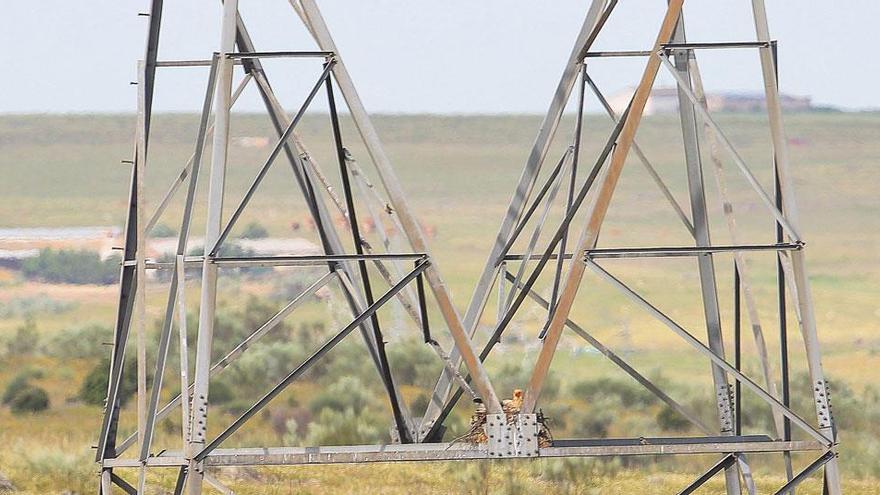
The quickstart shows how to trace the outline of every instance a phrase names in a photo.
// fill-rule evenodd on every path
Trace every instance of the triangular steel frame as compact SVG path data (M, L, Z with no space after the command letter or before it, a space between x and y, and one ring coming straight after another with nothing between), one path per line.
M106 406L95 458L101 466L100 492L109 495L114 485L129 493L144 493L147 469L178 469L175 493L199 494L205 482L223 491L222 482L206 473L207 467L537 457L581 457L635 455L717 454L723 458L681 493L690 493L720 471L725 473L728 494L756 491L747 459L749 453L782 452L786 459L787 492L808 475L823 467L827 492L840 495L836 433L820 356L776 85L775 43L770 39L763 0L751 0L757 36L755 41L724 43L688 43L684 34L683 0L669 0L654 46L643 52L596 52L590 50L619 1L593 0L465 315L459 316L381 143L314 0L288 0L320 51L257 52L238 12L238 0L224 0L220 50L207 60L165 61L157 59L163 0L152 0L146 54L138 69L138 118L118 310ZM392 445L255 448L223 448L222 443L315 362L357 328L387 390L397 437ZM566 326L703 433L701 437L554 440L551 445L538 445L535 419L541 391L563 330ZM710 360L720 421L712 428L569 317L585 269L590 268ZM210 377L225 368L323 286L338 281L354 318L215 438L206 438ZM775 158L776 190L772 196L763 189L707 110L695 54L699 49L756 48L760 54ZM220 248L271 164L282 155L289 163L321 237L322 256L225 257ZM209 75L194 153L150 217L143 206L155 76L157 68L209 66ZM329 270L218 361L210 362L218 267L325 265ZM597 248L599 232L625 162L632 150L695 242L692 246ZM694 256L698 262L708 337L708 346L602 267L598 260L611 258ZM423 418L415 420L401 400L387 359L376 311L393 298L399 301L444 365ZM256 84L279 138L229 222L222 223L222 206L231 109L246 85ZM689 187L690 217L635 141L635 136L656 75L667 68L677 82ZM540 352L519 413L507 417L482 363L527 298L548 311ZM781 398L769 363L764 333L754 302L744 255L755 250L777 253L783 370ZM713 150L721 144L776 220L776 244L752 245L739 243L733 209L725 194L721 160ZM260 60L269 57L313 57L324 61L323 70L297 115L289 118L274 94ZM310 103L324 88L326 92L344 195L340 199L294 129ZM647 57L646 68L627 111L617 116L587 72L586 60L612 56ZM818 421L816 426L790 410L785 317L788 298L793 304L804 339ZM151 386L147 388L145 292L146 272L155 269L173 270ZM577 181L585 95L589 87L615 123L611 136L578 188ZM443 421L464 393L486 406L488 444L443 443ZM187 192L176 257L170 264L146 259L145 238L183 185ZM726 252L735 255L735 363L729 363L723 346L713 255ZM709 239L698 124L709 142L731 242L720 246ZM138 374L138 431L118 442L119 396L127 342L136 339ZM201 162L208 139L212 140L204 256L185 255ZM195 377L188 377L184 277L186 267L202 270ZM408 241L411 251L391 252L388 238L383 238L384 253L359 236L356 206L363 206L377 223L384 212ZM570 97L576 89L578 105L575 139L538 191L538 177ZM365 146L381 187L373 186L343 144L334 95L339 91ZM775 436L741 434L740 388L745 387L762 398L774 414ZM744 299L762 366L763 386L740 372L740 298ZM160 407L159 399L177 312L183 394ZM182 415L181 450L155 453L151 444L156 424L179 407ZM472 341L493 287L499 287L499 316L492 335L478 355ZM424 284L429 288L454 343L448 353L430 335ZM547 246L539 246L541 228L550 223L547 214L561 190L567 192L565 213ZM347 253L328 213L335 208L346 218L356 252ZM792 470L792 452L817 451L821 456L796 476ZM391 290L374 299L366 264L372 262ZM551 297L547 301L533 286L543 272L555 274ZM515 243L536 222L525 253L511 253ZM139 468L137 483L122 480L115 468ZM578 239L569 238L578 211L587 218ZM356 205L351 182L371 201ZM233 89L233 72L239 66L246 72L238 87ZM792 440L792 423L811 439ZM124 451L137 444L138 456L125 458ZM410 271L395 264L403 260L414 263ZM527 274L526 263L537 260L537 267ZM514 274L506 265L519 262Z
M776 438L790 440L792 423L816 440L816 450L836 453L837 440L822 368L796 205L794 199L776 81L775 42L770 39L764 4L761 0L751 1L756 30L755 41L715 43L688 43L684 34L683 0L670 0L654 46L646 51L590 51L618 1L596 0L592 4L534 145L465 316L466 328L474 335L494 287L498 286L498 317L480 355L485 360L526 299L549 309L538 360L525 393L522 413L534 413L563 329L567 326L669 406L704 432L718 434L719 429L710 430L698 418L568 317L586 267L591 269L647 310L710 360L718 405L720 436L734 438L741 435L739 397L744 386L768 403L774 417ZM756 49L760 56L775 161L776 195L766 192L707 109L695 52L706 49ZM629 151L633 151L694 240L694 246L597 249L598 235ZM783 344L783 392L780 398L768 359L766 340L751 291L745 255L757 251L775 252L778 257L781 339L785 340L786 289L793 304L804 339L817 416L815 425L800 417L789 409L787 345ZM709 343L708 347L599 265L600 258L693 256L698 263ZM688 175L691 217L686 214L634 139L655 79L662 67L669 70L678 85L679 106ZM750 245L739 242L733 208L727 196L716 147L725 150L777 223L776 244ZM587 61L620 56L647 58L647 65L625 114L617 117L587 71ZM613 132L578 190L574 178L578 165L585 88L590 87L615 123ZM733 253L735 261L736 297L736 365L725 360L713 256L722 252ZM698 124L709 143L731 244L723 246L710 241ZM573 92L578 103L574 137L567 153L539 188L538 178L566 105ZM744 295L765 382L763 387L740 372L740 306ZM422 433L429 438L456 404L460 393L453 390L450 377L441 375L434 392L435 401L423 421ZM742 483L751 494L755 490L744 452L725 450L736 462L723 462L729 494L740 493ZM570 168L569 194L562 221L551 227L553 235L541 247L536 244L563 177ZM840 479L835 455L823 463L829 493L840 493ZM566 245L573 219L580 212L587 219L575 248L568 251ZM541 275L555 273L549 302L533 287ZM792 479L791 450L780 448L785 457L787 478ZM511 253L516 242L527 245L522 253ZM509 263L521 263L515 274L506 269ZM525 232L528 225L535 225L530 237Z
M398 442L412 443L416 425L399 395L385 352L376 310L396 297L423 332L425 341L463 387L483 401L492 413L501 413L501 405L473 349L443 281L429 253L425 236L411 211L377 135L314 0L290 2L321 51L258 52L253 47L234 0L224 1L220 51L209 60L158 60L158 47L163 1L153 0L145 60L139 63L137 136L122 270L120 299L105 412L97 449L97 459L102 465L101 488L107 493L112 483L122 487L126 483L111 470L126 463L120 455L133 445L140 447L137 462L141 468L136 492L144 491L146 471L155 456L150 447L156 423L181 406L184 423L180 489L198 494L205 479L204 460L226 439L313 363L355 329L359 329L388 392ZM252 342L276 326L301 303L332 280L338 280L355 318L215 439L206 439L210 378L243 353ZM318 230L325 254L317 256L223 257L221 246L275 159L286 154ZM142 204L149 143L155 73L159 68L208 66L210 70L195 152L149 218ZM327 266L327 272L217 363L210 362L218 267L219 266ZM245 87L255 82L280 137L229 221L221 223L231 107ZM202 267L202 285L194 381L190 382L183 365L181 389L188 391L186 401L180 395L161 408L159 402L175 312L177 306L182 361L186 358L185 303L181 283L185 267ZM343 187L344 201L336 194L294 130L310 103L325 88ZM288 118L275 96L260 62L269 57L310 57L324 60L324 69L296 116ZM352 189L352 181L369 200L377 201L411 246L412 251L379 253L360 235ZM147 387L144 284L147 269L173 269L151 386ZM145 239L174 196L187 183L187 194L176 259L170 264L151 261L145 258ZM138 431L119 443L117 438L120 404L119 395L126 345L132 333L137 340L138 386ZM208 213L204 256L185 256L201 160L209 134L213 134L207 205ZM372 184L343 144L335 97L337 90L342 96L381 182L382 193ZM430 294L448 328L457 353L465 353L467 374L478 377L469 384L450 366L448 354L431 336L427 321L426 292ZM355 252L347 254L324 203L323 194L330 196L351 230ZM366 263L372 263L392 289L374 299ZM234 91L232 85L234 67L243 67L246 75ZM409 261L415 265L404 272L395 263ZM380 209L365 204L371 217ZM406 288L413 283L418 291Z

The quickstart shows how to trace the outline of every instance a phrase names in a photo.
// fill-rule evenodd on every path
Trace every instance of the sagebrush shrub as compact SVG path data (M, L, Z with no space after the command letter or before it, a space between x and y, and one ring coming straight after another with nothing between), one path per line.
M104 358L94 366L85 378L78 394L78 398L87 404L98 405L102 405L106 399L109 376L109 370L110 362L108 358ZM118 395L123 406L137 391L137 376L136 361L133 359L127 359L125 365L121 384ZM148 374L148 387L150 378Z
M21 371L12 378L6 387L0 401L4 405L10 405L16 396L27 387L30 385L30 380L43 377L43 373L37 369L28 367Z
M49 398L47 393L43 388L28 384L13 397L9 405L11 410L16 414L25 413L30 413L43 411L49 408Z

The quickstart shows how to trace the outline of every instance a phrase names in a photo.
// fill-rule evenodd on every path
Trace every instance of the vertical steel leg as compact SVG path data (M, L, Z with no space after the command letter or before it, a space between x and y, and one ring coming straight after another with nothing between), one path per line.
M777 299L779 323L781 383L782 402L787 407L791 406L790 391L787 316L786 293L786 279L781 259L777 257L776 263L777 291ZM791 481L794 475L791 452L783 452L787 480ZM791 430L791 421L787 418L783 418L781 438L786 441L790 441L792 437ZM781 209L782 205L781 191L778 173L774 173L775 193L777 207ZM783 242L784 234L782 227L777 222L776 227L776 242ZM793 487L788 495L796 495Z
M698 132L694 107L680 85L678 91L679 110L684 146L692 218L695 231L695 242L698 247L706 247L711 245L709 222L706 202ZM707 254L697 258L704 313L710 349L723 359L725 355L713 255ZM731 389L726 375L721 368L713 364L712 371L721 435L732 436L734 432L734 421L731 400ZM682 80L690 83L689 57L693 55L691 51L680 50L675 52L675 68ZM736 465L725 467L725 476L728 495L737 495L742 491ZM673 38L673 42L684 43L686 39L684 28L684 18L680 17Z
M784 405L790 406L789 383L788 352L785 291L785 276L781 259L777 257L777 278L778 306L780 330L780 351L782 375L782 396ZM783 209L782 200L781 185L779 180L778 167L774 160L774 197L776 206L781 212ZM791 481L794 475L791 451L784 451L783 457L787 481ZM780 438L791 441L791 421L787 418L782 418L780 429ZM771 45L772 49L772 58L774 65L774 75L778 82L778 58L776 41L772 41ZM784 241L784 229L777 221L776 226L776 239L779 244ZM795 495L796 491L793 487L786 495ZM825 486L827 494L827 479Z
M136 287L133 313L136 319L137 384L137 427L139 444L143 446L146 442L146 427L147 405L146 382L146 303L145 285L146 279L146 233L144 229L146 218L145 212L146 204L144 193L145 181L145 174L147 155L148 123L146 119L146 61L141 61L138 66L138 116L137 120L138 154L135 165L137 178L136 185L140 200L137 207L137 222ZM142 464L138 479L138 492L144 492L146 469Z
M183 448L186 448L191 430L190 420L191 416L190 410L191 400L189 391L190 387L189 377L187 329L187 320L185 297L185 267L183 255L178 255L176 263L178 284L177 291L179 338L180 381L181 399L181 408L182 420L181 424ZM157 423L161 419L157 413L156 419Z
M734 299L734 367L739 371L742 371L741 321L741 284L740 273L735 262L734 265L734 285L733 289ZM734 419L735 421L734 434L738 436L742 434L742 409L741 384L738 380L734 386Z
M496 321L500 321L507 310L506 297L506 283L507 263L503 261L499 266L499 273L497 283L498 295L497 312ZM512 287L511 290L515 290Z
M120 279L120 289L109 374L107 398L105 402L104 414L97 446L96 461L100 462L106 458L117 456L116 443L120 405L119 391L124 367L125 351L130 331L130 322L136 285L136 265L130 262L135 261L137 238L137 208L138 200L136 167L132 167L129 198L125 232L125 244Z
M750 322L754 339L764 378L768 391L775 396L779 396L776 385L774 380L767 347L760 319L756 301L751 286L749 271L743 253L734 253L735 268L740 280L742 295ZM711 126L704 123L704 130L714 171L714 177L722 204L722 210L727 224L731 245L740 245L739 237L733 205L729 197L724 177L723 164L718 152L718 141L715 131ZM691 77L694 92L702 108L707 111L708 107L697 61L694 57L690 57L689 61ZM774 411L773 416L777 435L781 439L783 427L783 417ZM782 207L776 206L780 211Z
M122 376L126 345L130 331L130 324L137 284L137 264L122 263L120 279L120 291L109 380L107 401L96 453L97 462L116 455L116 440L120 402L118 394ZM159 37L162 16L163 0L151 0L148 33L145 49L143 79L139 89L139 100L142 94L143 123L138 125L138 133L142 128L146 133L141 141L148 144ZM136 146L132 170L129 199L129 208L126 216L124 262L136 261L136 253L139 236L137 232L145 230L143 224L138 222L138 205L144 200L137 192L138 177L136 164L139 153Z
M157 419L156 415L163 381L168 351L171 338L175 303L175 299L182 291L184 280L182 276L184 272L183 261L188 241L193 208L211 107L215 87L218 62L218 57L216 53L213 58L193 158L193 162L179 235L175 261L177 269L172 275L159 342L150 398L147 410L144 440L141 444L140 459L142 463L148 458ZM185 346L185 308L181 304L182 338L181 343ZM185 365L185 349L182 349L182 365ZM182 390L188 389L188 380L182 384Z
M99 495L112 495L112 488L111 473L112 473L110 469L102 469L100 478Z
M217 73L217 88L215 104L215 127L212 149L212 159L208 191L208 205L205 241L206 258L202 270L202 283L196 357L190 439L187 454L190 458L204 447L208 413L208 399L217 285L217 265L213 263L209 251L211 246L216 245L222 226L222 212L230 123L233 70L233 61L225 55L234 51L238 16L238 0L224 0L219 59ZM191 495L199 495L202 489L203 467L200 463L190 464L187 482L188 490Z
M791 261L796 289L796 302L800 309L802 330L813 391L820 432L836 441L836 430L828 399L828 388L821 362L815 317L810 286L808 278L805 257L803 250L791 252ZM790 174L788 153L786 143L772 49L768 46L759 50L776 167L779 178L784 213L791 224L799 228L799 216L793 189L793 180ZM769 29L764 0L752 0L753 13L758 41L770 41ZM827 487L830 495L838 495L842 493L838 463L836 456L828 459L825 469Z

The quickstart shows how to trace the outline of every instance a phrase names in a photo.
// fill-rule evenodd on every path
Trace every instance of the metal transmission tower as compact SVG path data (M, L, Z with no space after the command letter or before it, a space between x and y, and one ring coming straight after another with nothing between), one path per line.
M168 61L157 58L163 0L152 1L145 59L139 64L137 129L118 310L105 412L97 447L102 493L109 494L115 484L128 493L144 493L147 470L174 469L177 473L176 493L200 493L204 482L222 488L207 467L512 458L685 454L716 454L721 459L681 493L690 493L716 474L724 471L728 493L755 492L746 454L784 453L789 481L778 492L789 492L806 477L823 467L828 492L839 495L835 431L822 370L783 133L775 74L775 44L770 40L762 0L752 0L758 40L739 43L687 43L681 14L683 0L670 0L653 48L642 52L596 52L591 49L618 1L593 0L467 313L460 319L380 142L314 0L289 0L319 50L260 52L254 46L234 0L223 1L220 50L209 59ZM223 443L345 338L357 330L387 394L396 441L389 445L238 448ZM706 435L701 437L554 440L542 436L538 399L562 333L568 327ZM585 268L593 270L658 319L710 361L720 424L712 427L569 318ZM209 438L210 380L323 287L333 283L341 289L352 319L221 432ZM707 110L694 54L702 49L749 48L760 52L775 155L776 192L768 195ZM209 74L193 155L151 214L143 199L147 177L155 74L160 68L206 66ZM221 249L274 162L286 160L320 237L322 254L310 256L226 256ZM218 276L224 267L322 267L327 271L219 360L212 358ZM639 157L695 241L685 247L597 248L599 232L629 151ZM781 323L782 392L777 391L743 256L759 250L777 254L780 319L789 303L795 308L804 338L819 426L791 411L785 324ZM599 265L604 258L694 257L697 261L709 345L705 344ZM716 173L723 163L714 148L725 147L776 221L775 244L743 244L737 241L732 205L724 203L731 244L715 245L710 239L700 150L701 137L710 143ZM677 80L692 215L685 214L634 139L655 78L663 67ZM413 417L402 400L386 355L378 310L391 301L399 302L437 355L443 369L423 417ZM279 137L241 201L224 221L223 206L232 106L247 85L256 86ZM539 356L521 406L513 410L502 405L482 364L527 299L548 309ZM735 260L737 322L742 297L761 357L763 385L741 372L739 324L735 330L734 364L725 355L715 276L715 256L731 252ZM626 113L616 116L586 71L586 59L632 55L648 59L643 75ZM316 59L322 63L307 97L293 117L286 115L260 62L267 58ZM311 103L323 93L327 100L342 195L336 193L296 130ZM587 87L594 91L616 124L590 170L579 173L584 100ZM146 237L174 197L185 196L175 261L163 262L146 259ZM151 369L147 370L146 285L148 270L169 270L171 280ZM370 201L378 202L408 241L410 250L379 250L364 239L356 216L361 208L374 216ZM443 443L444 422L463 394L483 403L480 441ZM138 385L137 432L119 437L121 393L128 341L135 340ZM572 91L578 100L576 137L537 192L539 174ZM344 144L335 96L342 95L383 189L370 184ZM189 376L184 275L186 267L202 272L194 376ZM740 397L743 388L764 400L774 416L776 431L770 435L742 435ZM471 342L493 286L501 288L499 317L482 352L477 355ZM157 424L179 409L182 424L179 450L157 450L153 444ZM180 352L180 394L167 403L161 399L169 351L175 339ZM186 254L195 206L207 206L204 255ZM432 337L426 316L429 302L439 309L453 345L446 350ZM198 198L198 181L208 140L212 142L207 198ZM567 193L563 217L556 222L547 214L563 185ZM791 452L813 452L819 457L795 475ZM338 231L330 214L336 209L345 217L345 232ZM535 283L551 281L551 298L543 298ZM541 228L554 229L550 240L539 245ZM390 288L380 295L373 292L377 278ZM235 89L232 76L238 68L245 73ZM137 471L137 479L120 477L120 470ZM524 253L512 252L522 238L528 246ZM794 439L791 425L804 434Z
M680 493L690 493L718 473L724 472L728 494L756 491L746 454L774 452L783 453L788 482L777 493L790 493L806 477L823 467L827 492L841 493L836 453L836 432L830 409L828 386L823 374L809 284L778 95L775 42L770 39L763 0L751 0L756 38L747 42L687 42L682 0L669 0L653 46L644 51L595 51L591 48L618 4L618 0L594 0L575 44L463 320L473 338L491 295L498 288L498 317L479 357L485 361L528 299L547 310L546 323L540 331L540 351L525 392L522 414L534 413L564 329L570 329L707 436L700 438L681 438L554 441L553 448L568 448L569 455L586 455L579 449L593 449L593 455L676 454L717 453L721 460ZM711 427L570 318L583 277L588 269L649 313L710 362L719 423ZM766 191L708 110L695 55L703 50L755 49L760 57L772 142L776 186L774 194ZM599 235L626 160L631 154L643 165L692 238L690 245L622 248L599 248ZM708 346L601 265L608 259L649 259L690 257L696 261ZM686 213L634 139L659 71L667 70L676 82L691 214ZM777 258L782 394L777 389L744 257L761 251ZM733 207L723 183L721 150L725 151L767 209L768 228L775 222L776 243L750 244L740 241ZM626 111L617 116L586 69L607 57L638 57L647 63ZM734 360L730 361L724 347L716 275L716 259L726 252L734 257L736 322ZM615 123L598 156L585 162L582 145L584 98L589 88ZM711 241L700 144L708 146L731 243L722 246ZM812 383L811 390L789 390L789 359L785 320L787 308L795 310L806 349L806 363ZM741 399L743 389L761 398L774 416L775 430L768 435L742 435ZM433 401L421 425L428 438L454 407L462 391L453 392L453 376L445 373L436 384ZM564 111L574 92L576 118L573 141L541 183L539 178ZM750 378L741 371L741 304L745 303L763 373L761 381ZM791 410L791 393L809 393L815 406L815 424ZM795 475L791 455L795 451L815 451L815 460ZM548 215L562 185L568 194L557 223ZM806 437L807 441L792 441L792 424ZM549 285L545 293L538 284Z
M377 135L314 0L289 2L318 46L318 51L256 51L234 0L223 1L220 51L207 60L158 60L158 49L163 1L153 0L145 59L139 63L137 138L133 168L119 303L105 413L97 447L97 460L102 467L101 492L109 494L114 484L131 493L144 493L147 469L174 467L179 469L176 492L200 493L203 482L218 484L205 470L206 466L232 464L298 464L313 462L352 462L361 459L363 448L328 449L325 461L311 449L288 450L264 457L265 449L222 449L221 444L352 332L358 330L386 389L398 443L411 444L416 438L416 424L402 400L385 352L385 346L377 311L396 298L421 328L425 342L445 365L450 367L447 353L431 335L427 317L426 284L450 334L457 355L463 355L470 384L455 370L449 369L463 387L482 399L490 413L501 413L501 405L470 342L428 248L424 234L411 211ZM334 281L342 291L353 318L216 437L207 438L211 379L320 289ZM161 68L208 66L209 74L194 153L151 216L147 216L144 195L149 156L153 94L156 72ZM312 256L223 256L222 247L274 162L287 160L318 232L323 254ZM212 363L218 273L224 268L251 266L289 267L324 266L327 271L220 360ZM279 137L246 193L228 218L223 220L224 184L228 157L231 111L235 101L248 84L256 85ZM293 117L286 115L271 86L261 61L268 58L315 58L323 63L310 92ZM336 193L297 133L297 126L312 102L325 92L342 186L342 198ZM380 204L412 248L404 252L376 252L360 233L356 207L373 208L355 199L352 183ZM176 257L171 264L146 259L145 244L148 234L178 191L186 193ZM145 303L146 271L156 269L171 270L171 281L155 355L155 368L148 374ZM121 440L118 433L126 345L133 335L136 340L138 373L138 425L137 432ZM184 268L200 268L202 277L193 381L188 377L185 294L183 290ZM335 98L341 94L382 185L382 192L371 184L344 145ZM181 394L166 404L161 399L175 311L179 320ZM156 425L178 407L182 409L182 445L180 451L155 453L153 446ZM207 205L204 255L186 255L194 206L200 202ZM205 146L213 133L206 201L196 198ZM350 231L339 233L328 210L338 209ZM113 469L138 467L138 481L126 481ZM377 271L390 288L382 294L372 292ZM245 71L238 88L232 88L235 68ZM395 450L376 446L378 456L396 457ZM343 235L350 236L354 252L346 252ZM137 456L122 457L126 450L137 445ZM443 450L434 448L427 455L437 455Z

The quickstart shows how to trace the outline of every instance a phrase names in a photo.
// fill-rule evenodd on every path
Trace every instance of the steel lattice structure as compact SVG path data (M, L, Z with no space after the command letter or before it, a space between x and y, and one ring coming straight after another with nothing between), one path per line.
M592 1L465 315L460 317L350 76L314 0L289 0L318 47L317 51L259 52L254 46L234 0L224 0L220 48L210 59L166 61L157 59L163 0L153 0L145 59L139 64L137 139L134 154L119 303L106 406L97 448L102 493L110 494L114 485L129 493L143 493L148 469L177 469L176 493L201 493L203 482L222 488L222 484L205 472L207 467L542 457L588 457L642 455L715 454L720 459L680 493L690 493L723 472L728 494L756 493L747 455L778 452L784 456L788 481L776 493L793 493L795 485L822 468L827 492L840 495L836 432L822 366L777 89L775 42L770 38L763 0L751 0L757 38L742 42L687 42L682 11L684 0L669 1L653 47L644 51L595 51L591 49L619 1ZM357 330L387 391L397 441L388 445L247 448L222 447L225 441L342 340ZM555 440L550 446L539 446L538 416L541 393L562 334L566 327L705 434L699 437ZM710 362L719 424L710 426L573 320L570 314L587 268L651 314ZM353 318L216 437L207 438L210 380L315 293L332 282L341 288ZM750 49L759 52L774 154L775 190L768 194L709 112L695 55L701 50ZM150 217L143 204L155 80L158 68L208 66L209 76L193 155ZM276 160L288 161L320 236L321 256L224 256L220 250L265 175ZM246 266L324 266L327 271L219 361L211 362L219 268ZM598 247L599 234L623 168L631 153L646 169L693 239L692 245L609 248ZM707 334L707 345L602 266L603 259L691 257L697 262ZM402 401L388 360L377 310L393 300L400 303L444 365L424 416L415 418ZM279 137L244 197L224 223L222 209L232 106L246 85L255 84ZM667 70L676 81L691 213L679 204L634 139L660 69ZM528 299L547 310L537 361L526 388L522 408L512 416L506 414L483 364ZM771 372L766 339L757 312L745 255L762 251L776 256L782 356L781 395ZM776 222L775 243L749 245L739 240L733 207L722 184L720 148L726 151ZM260 62L267 58L317 58L323 65L304 103L293 117L286 115ZM297 124L322 90L326 95L342 187L340 199L297 133ZM641 57L647 62L627 111L617 116L587 71L587 62L607 57ZM804 341L817 418L815 423L792 411L785 315L788 307L794 308ZM358 207L374 212L353 194L352 181L381 203L411 246L403 252L378 252L362 237L357 218ZM147 388L145 290L147 270L170 270L171 280L158 341L151 386ZM185 205L175 261L164 263L146 259L146 236L178 191L185 191ZM443 442L444 422L463 394L479 399L486 408L486 444ZM728 361L722 330L714 258L727 252L734 256L736 316L734 362ZM611 133L585 173L581 171L584 97L590 89L615 123ZM119 438L120 391L128 341L136 339L138 370L138 432ZM731 243L722 246L710 240L701 143L709 147ZM209 138L212 144L203 256L186 255L202 160ZM337 110L336 93L342 97L380 179L382 192L369 183L344 144ZM202 270L194 379L188 377L184 270L188 267ZM775 431L768 435L742 435L741 398L743 388L759 397L773 413ZM572 94L577 103L574 139L546 178L538 179ZM161 404L162 385L177 312L183 397ZM741 372L740 313L744 304L762 364L762 385ZM152 445L156 425L179 407L183 424L180 450L155 452ZM498 317L480 353L475 350L476 331L494 287L499 289ZM426 314L430 298L439 310L454 345L447 352L431 335ZM565 183L565 212L556 222L546 216ZM795 474L791 453L813 452L815 460ZM390 289L374 295L368 266L373 266ZM335 208L345 215L348 232L338 232L330 215ZM118 468L138 468L138 480L129 482L113 471ZM535 285L551 281L549 301ZM245 71L238 88L232 86L236 67ZM349 235L355 252L347 252L342 237ZM540 235L542 228L553 233L548 240ZM123 456L133 446L136 456Z

